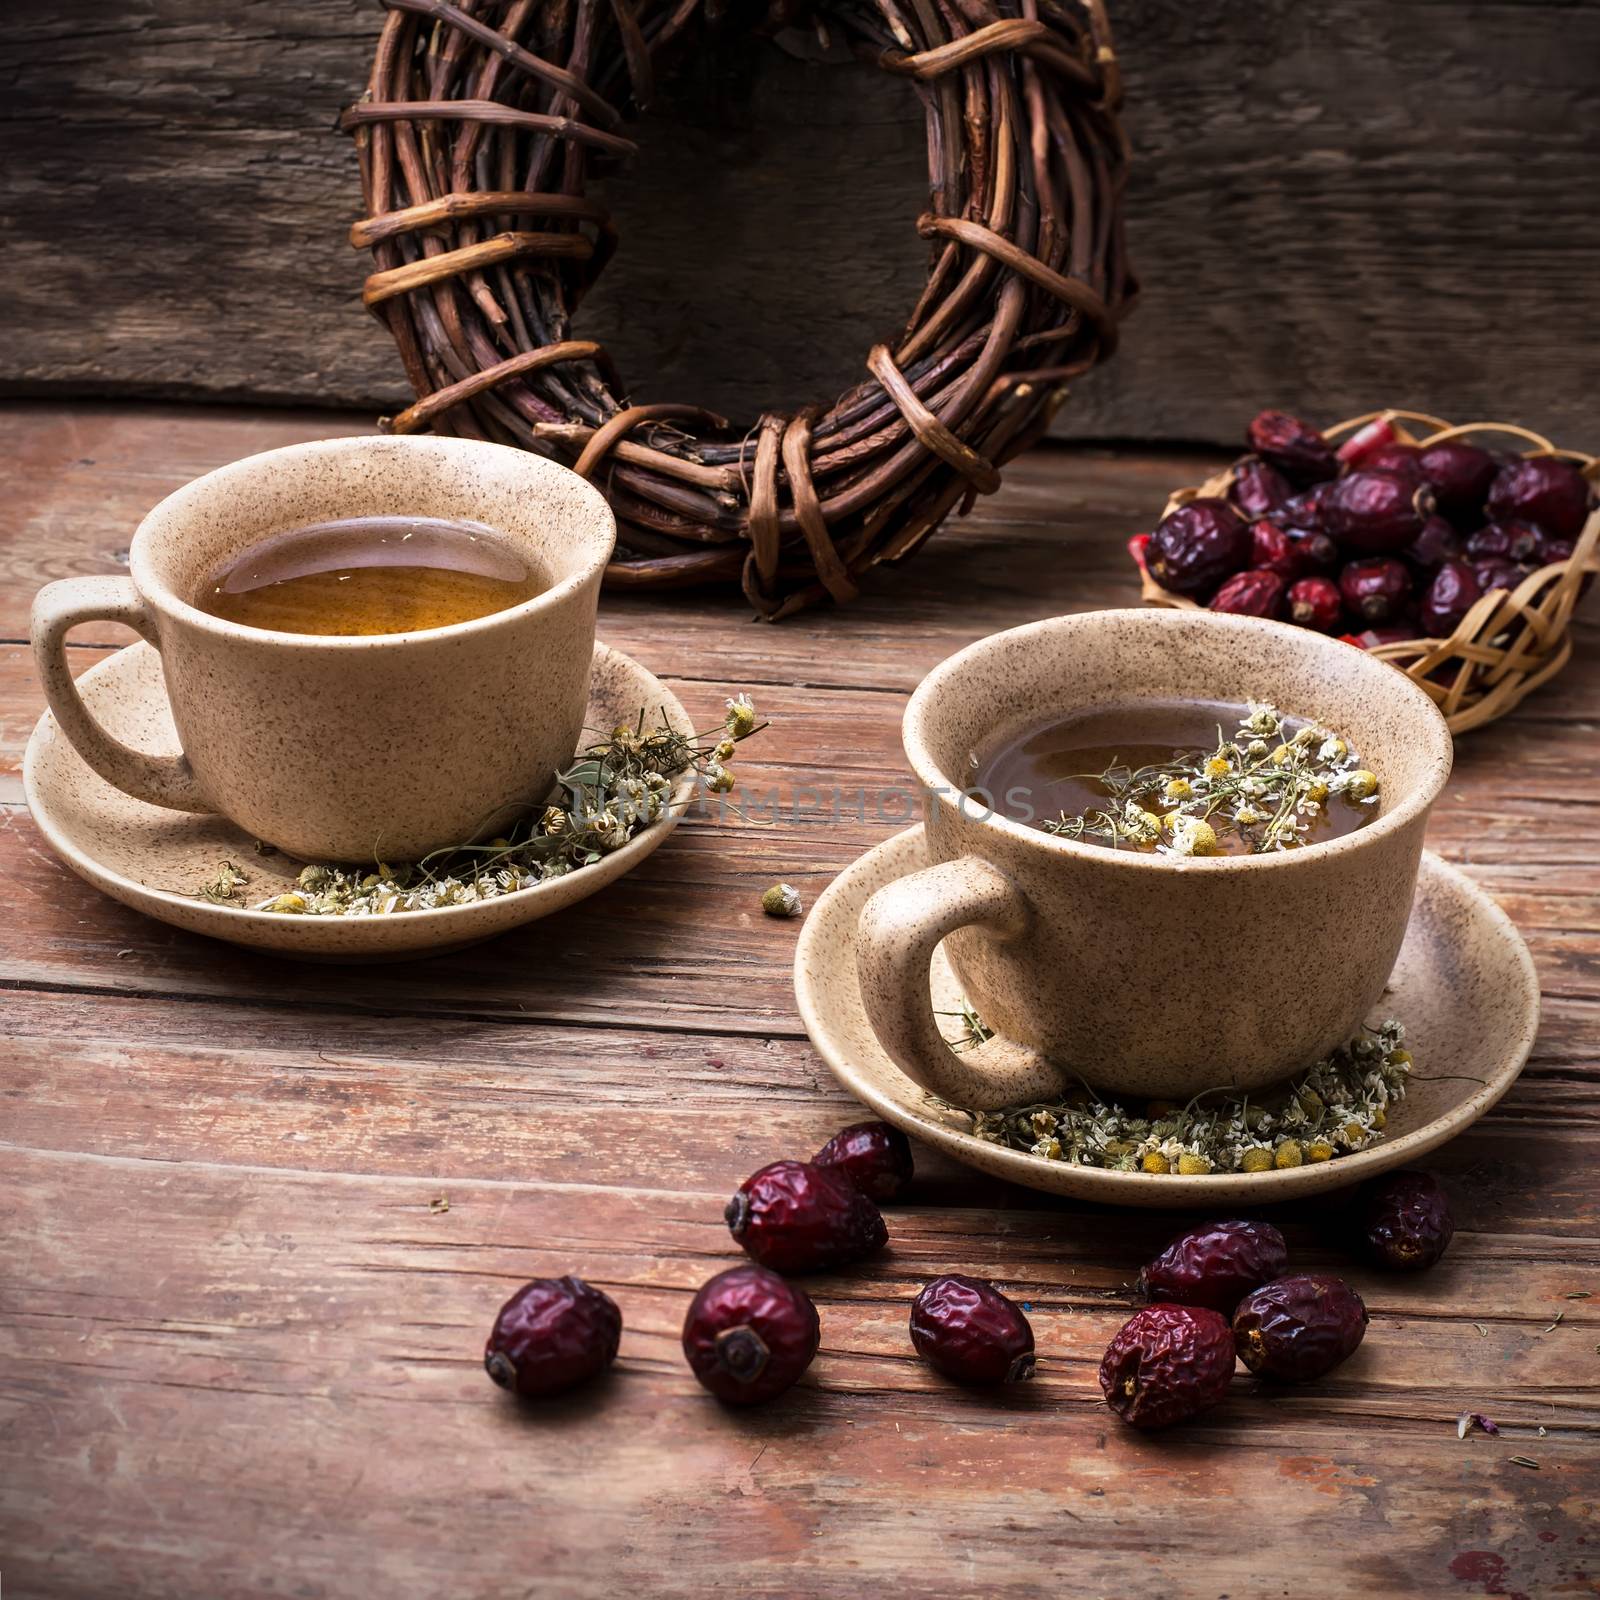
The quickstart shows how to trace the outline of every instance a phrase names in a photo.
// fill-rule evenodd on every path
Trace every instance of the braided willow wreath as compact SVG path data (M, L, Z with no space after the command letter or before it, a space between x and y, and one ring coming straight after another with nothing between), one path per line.
M871 377L834 401L737 427L693 404L635 404L600 343L570 337L571 318L618 242L605 210L585 194L591 167L626 158L636 147L620 133L625 111L649 103L655 69L711 28L744 26L713 0L389 0L366 97L341 118L357 137L367 213L350 237L376 259L363 299L393 333L417 402L384 425L397 434L432 428L529 447L566 463L604 488L619 520L619 549L607 577L616 587L655 588L737 580L758 612L773 621L825 597L849 600L864 569L910 555L956 505L997 488L1000 466L1043 434L1071 379L1110 355L1135 291L1119 219L1127 150L1116 116L1121 87L1102 0L983 0L824 0L806 19L826 48L838 37L858 55L911 82L925 106L931 194L916 226L931 248L928 282L895 342L875 345L865 361ZM763 32L794 26L803 0L771 0Z

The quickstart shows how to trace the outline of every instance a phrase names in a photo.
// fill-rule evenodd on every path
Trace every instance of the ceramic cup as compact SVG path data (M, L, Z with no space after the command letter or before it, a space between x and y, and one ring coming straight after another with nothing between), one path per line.
M616 536L613 515L600 493L569 470L525 451L456 437L348 437L276 449L215 470L168 496L147 515L131 540L129 577L77 577L47 585L33 604L33 648L50 709L79 754L102 778L140 800L181 811L222 813L248 833L295 856L325 862L402 861L475 838L545 792L578 744L589 689L599 585ZM550 585L530 600L484 617L435 630L360 637L328 637L263 630L212 617L190 603L211 575L265 536L326 520L378 514L466 518L491 526L529 557ZM90 717L74 685L64 645L69 628L96 619L126 623L159 652L182 755L156 757L119 743Z
M904 717L904 747L923 790L929 866L878 890L862 909L856 957L866 1011L885 1050L906 1075L953 1103L978 1110L1057 1097L1079 1077L1112 1093L1183 1101L1210 1087L1259 1088L1307 1066L1353 1035L1378 1003L1406 932L1428 813L1451 769L1452 739L1428 695L1396 669L1350 645L1303 629L1207 612L1109 610L1051 619L982 639L937 667L914 692ZM1027 729L1091 708L1182 697L1242 703L1252 698L1341 732L1382 784L1378 814L1358 831L1277 854L1193 859L1135 853L1061 839L996 813L970 794L974 763ZM942 939L968 999L997 1038L960 1055L947 1046L929 1000L929 960Z

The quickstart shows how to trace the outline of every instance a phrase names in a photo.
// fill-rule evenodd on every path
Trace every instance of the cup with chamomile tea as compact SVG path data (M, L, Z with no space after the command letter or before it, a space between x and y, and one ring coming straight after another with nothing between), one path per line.
M904 748L923 789L927 867L879 888L861 911L856 958L867 1017L888 1055L913 1080L952 1103L975 1111L1056 1098L1079 1079L1113 1094L1180 1101L1220 1086L1258 1090L1326 1057L1356 1034L1380 997L1406 934L1428 813L1451 771L1452 737L1432 700L1403 674L1340 641L1275 623L1202 612L1111 610L1054 618L982 639L938 666L914 692L903 719ZM951 1051L929 1001L929 960L940 941L975 1011L995 1036L980 1053Z
M34 601L33 648L51 711L79 754L105 780L138 799L180 811L220 813L261 841L313 862L408 860L485 835L543 794L578 744L590 685L599 584L615 540L614 518L602 495L571 471L525 451L457 437L355 437L296 445L241 460L201 477L157 504L133 535L127 577L73 577L46 586ZM158 651L182 754L154 756L119 742L90 716L73 681L64 644L69 628L95 619L127 623Z

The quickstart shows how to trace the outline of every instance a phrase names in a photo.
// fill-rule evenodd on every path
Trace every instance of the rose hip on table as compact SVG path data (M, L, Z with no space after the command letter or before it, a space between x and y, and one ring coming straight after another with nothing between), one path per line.
M820 1343L820 1323L814 1303L803 1289L762 1266L744 1265L720 1273L701 1287L687 1311L682 1333L684 1355L698 1381L718 1399L731 1404L752 1404L772 1399L796 1383L812 1362Z
M1035 1369L1034 1336L1030 1323L1020 1307L987 1280L963 1275L943 1275L925 1286L913 1302L910 1313L910 1336L915 1350L939 1372L957 1382L980 1388L1032 1379Z
M1232 1333L1239 1357L1254 1374L1288 1382L1308 1382L1319 1378L1348 1358L1362 1342L1369 1318L1361 1298L1344 1281L1331 1275L1311 1274L1283 1278L1254 1289L1243 1297L1233 1314Z
M1109 1344L1099 1369L1100 1386L1109 1406L1129 1425L1144 1430L1164 1429L1192 1418L1217 1405L1228 1392L1236 1362L1234 1339L1227 1318L1208 1308L1163 1303L1147 1307L1130 1318Z
M1435 1178L1428 1173L1408 1169L1388 1174L1374 1181L1361 1197L1360 1226L1362 1242L1370 1258L1380 1265L1395 1270L1420 1270L1434 1265L1444 1254L1455 1232L1449 1200Z
M1197 1226L1177 1235L1140 1273L1138 1291L1148 1300L1206 1307L1222 1313L1231 1313L1241 1297L1249 1290L1282 1275L1287 1264L1287 1248L1281 1232L1269 1223L1246 1220L1225 1220Z
M525 1399L552 1395L594 1377L614 1361L620 1342L621 1316L615 1301L577 1276L532 1280L512 1296L499 1312L485 1348L484 1367L495 1383Z
M732 1236L755 1261L778 1272L803 1272L824 1270L857 1261L880 1250L887 1242L887 1230L877 1206L838 1168L788 1160L772 1163L749 1177L729 1201L724 1214Z
M841 1172L867 1197L877 1203L889 1202L901 1197L915 1173L911 1143L902 1131L881 1121L865 1121L848 1126L830 1138L813 1159L814 1164Z

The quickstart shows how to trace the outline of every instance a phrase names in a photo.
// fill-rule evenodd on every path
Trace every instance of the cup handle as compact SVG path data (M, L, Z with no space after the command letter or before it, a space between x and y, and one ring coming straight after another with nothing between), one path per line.
M178 811L210 813L218 809L205 795L186 756L159 756L133 749L110 735L90 714L76 687L66 654L65 635L76 624L91 621L115 621L132 627L154 648L160 649L155 627L131 580L119 577L77 577L52 582L40 591L33 602L31 635L34 658L49 707L62 731L86 763L107 782L136 799Z
M865 1012L880 1042L895 1064L919 1085L951 1103L970 1110L986 1110L1059 1097L1065 1085L1061 1073L1035 1050L996 1037L969 1053L957 1054L941 1033L930 1001L929 962L939 942L956 929L975 925L1004 940L1025 934L1032 916L1027 900L1010 878L987 861L970 856L925 868L878 889L863 906L858 925L857 969Z

